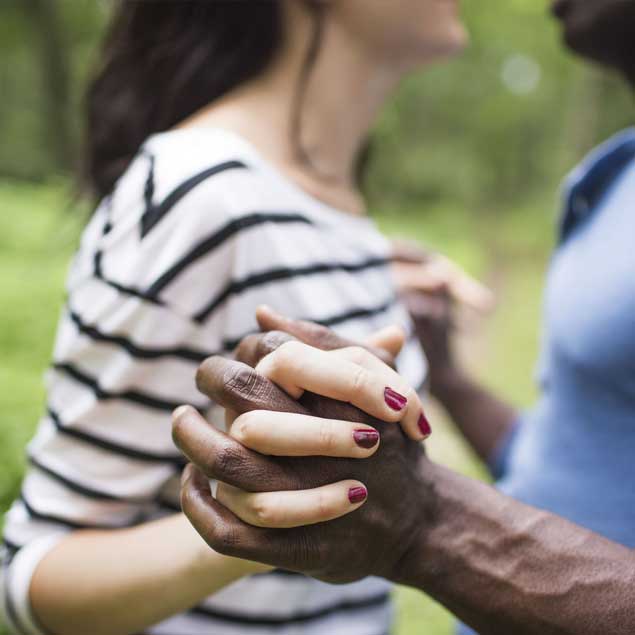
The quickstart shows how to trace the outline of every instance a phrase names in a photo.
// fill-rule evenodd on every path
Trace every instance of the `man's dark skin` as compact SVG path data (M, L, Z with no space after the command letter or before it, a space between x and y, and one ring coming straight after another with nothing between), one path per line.
M174 440L194 464L184 474L182 504L187 517L211 546L221 553L260 561L333 581L347 581L375 574L420 589L434 598L483 635L556 635L632 635L635 631L635 552L551 514L521 504L480 483L467 479L429 461L418 446L405 438L397 425L381 424L349 406L305 393L300 405L250 368L289 336L271 333L246 339L238 353L244 364L214 358L204 363L199 372L199 388L219 403L238 412L261 409L301 412L371 423L382 433L380 449L369 460L265 457L246 449L226 435L211 428L191 409L175 420ZM245 524L211 497L208 481L199 472L249 491L302 490L348 478L358 479L367 485L370 499L360 509L335 521L294 529L277 530L261 529ZM577 51L601 63L612 65L630 79L635 77L635 55L628 54L635 39L635 2L631 0L564 0L555 8L565 23L565 39ZM350 345L322 328L275 320L265 328L282 328L310 344L327 349Z

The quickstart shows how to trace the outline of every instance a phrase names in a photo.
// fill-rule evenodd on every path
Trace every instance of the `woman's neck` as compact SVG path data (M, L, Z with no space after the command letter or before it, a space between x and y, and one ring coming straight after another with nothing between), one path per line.
M404 73L399 69L387 67L367 52L356 48L347 34L339 30L337 25L326 20L318 57L299 106L297 102L298 84L314 26L309 19L296 18L292 36L266 73L240 87L195 115L183 124L225 127L242 135L282 171L310 194L335 207L361 215L366 210L356 184L355 169L358 155L380 110ZM293 138L294 109L302 108L298 138Z

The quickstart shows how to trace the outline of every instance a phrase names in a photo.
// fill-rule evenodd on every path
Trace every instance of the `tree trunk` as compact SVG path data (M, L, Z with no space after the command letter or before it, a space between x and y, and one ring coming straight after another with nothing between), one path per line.
M57 0L22 0L22 4L37 40L43 92L42 108L44 120L44 128L47 134L50 151L57 166L64 170L72 168L75 156L70 124L70 85L66 43L58 9Z

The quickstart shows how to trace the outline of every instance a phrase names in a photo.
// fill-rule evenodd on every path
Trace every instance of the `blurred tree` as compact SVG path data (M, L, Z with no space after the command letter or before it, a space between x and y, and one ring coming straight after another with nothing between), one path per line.
M70 129L71 108L69 86L70 82L68 56L69 50L64 29L59 17L58 6L56 0L23 0L23 7L34 33L39 49L39 69L43 86L41 115L46 122L47 140L54 163L61 168L67 170L72 167L75 154Z
M591 71L564 52L555 21L548 15L547 3L533 0L509 0L504 4L488 2L465 2L464 11L473 41L461 60L417 74L406 81L377 126L368 188L373 208L427 209L441 202L486 211L552 193L564 172L601 138L632 122L632 99L620 82L601 71ZM0 88L4 98L0 103L0 174L41 179L55 172L68 171L81 128L80 97L111 3L68 0L1 0L0 5Z

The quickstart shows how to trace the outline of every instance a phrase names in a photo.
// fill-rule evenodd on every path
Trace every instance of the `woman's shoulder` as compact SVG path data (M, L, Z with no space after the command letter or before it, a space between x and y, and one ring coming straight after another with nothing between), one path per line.
M192 128L172 130L152 136L144 143L137 156L118 183L112 196L113 221L125 218L127 224L138 219L143 236L157 229L161 223L164 227L172 223L214 224L228 217L239 217L265 205L282 208L286 206L287 193L257 165L247 146L234 136L221 130Z

